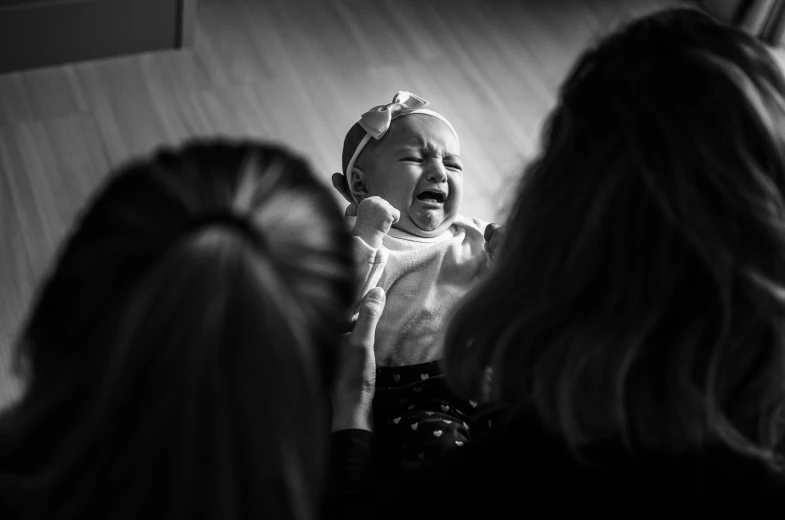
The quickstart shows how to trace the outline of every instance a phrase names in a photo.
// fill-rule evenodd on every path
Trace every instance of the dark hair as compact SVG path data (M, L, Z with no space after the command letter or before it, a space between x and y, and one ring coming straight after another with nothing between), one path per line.
M542 155L527 168L494 273L458 310L446 338L446 365L453 382L465 395L480 395L485 368L493 371L488 397L534 408L547 426L562 435L574 450L607 439L621 440L631 449L681 450L719 443L773 462L783 405L785 298L785 79L765 47L749 34L719 24L694 9L674 9L647 16L619 30L582 55L561 88L558 104L546 124Z
M313 518L318 507L329 436L328 386L332 383L337 344L354 296L351 244L337 201L302 159L274 145L213 140L193 143L123 166L91 203L38 296L16 351L28 384L22 400L0 422L0 502L13 509L13 518Z

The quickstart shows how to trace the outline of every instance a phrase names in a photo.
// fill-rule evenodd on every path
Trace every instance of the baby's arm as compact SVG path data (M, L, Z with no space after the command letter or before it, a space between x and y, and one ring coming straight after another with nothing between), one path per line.
M373 288L377 286L381 278L389 256L388 250L383 246L377 249L370 247L364 240L359 237L355 237L355 244L354 249L355 261L358 271L358 282L360 287L359 300L355 303L359 304L367 293Z
M367 292L378 284L390 253L382 244L383 237L387 234L392 224L398 221L400 213L382 198L374 196L361 201L357 210L357 217L352 234L356 237L355 252L355 258L359 271L359 278L361 289L360 298L364 297Z

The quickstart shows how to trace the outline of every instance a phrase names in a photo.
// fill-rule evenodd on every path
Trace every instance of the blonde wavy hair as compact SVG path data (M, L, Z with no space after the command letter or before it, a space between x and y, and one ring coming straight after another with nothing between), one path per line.
M494 273L459 308L447 332L445 361L450 380L464 394L533 409L547 427L562 436L576 453L597 442L616 439L632 450L679 451L720 444L776 464L775 449L780 440L785 378L785 79L766 48L751 36L718 23L696 10L682 8L656 13L626 25L582 54L561 88L558 101L545 127L542 154L526 169ZM494 375L483 396L483 376L489 367Z
M277 146L246 142L211 140L194 142L121 167L89 205L40 292L18 343L18 359L28 384L21 402L0 420L0 506L14 519L138 518L312 519L319 509L328 448L330 416L328 393L335 367L337 344L355 292L350 240L337 202L303 159Z

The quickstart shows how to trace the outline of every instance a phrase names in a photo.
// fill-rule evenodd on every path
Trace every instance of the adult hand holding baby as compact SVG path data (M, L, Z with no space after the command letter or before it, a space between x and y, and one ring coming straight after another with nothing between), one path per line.
M488 224L484 232L485 248L491 258L493 259L498 251L506 231L505 226L491 223L492 224Z
M341 345L338 372L332 396L333 404L333 432L349 429L373 430L372 405L375 392L376 370L374 344L376 328L385 306L386 297L383 289L376 287L367 294L362 303L357 321L352 332L346 335Z

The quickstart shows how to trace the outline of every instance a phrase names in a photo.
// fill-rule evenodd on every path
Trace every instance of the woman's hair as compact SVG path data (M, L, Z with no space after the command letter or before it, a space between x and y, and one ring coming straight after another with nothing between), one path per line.
M336 200L302 159L276 146L215 140L192 143L122 167L90 205L42 289L22 333L17 355L28 384L21 402L0 421L0 502L13 509L10 518L168 518L312 518L319 503L329 437L328 387L332 382L337 345L355 293L350 238Z
M558 103L547 123L541 156L527 168L494 272L459 308L446 335L446 368L457 389L470 396L482 395L484 368L494 373L487 398L530 407L580 455L580 448L603 441L622 441L630 449L680 450L719 444L772 461L783 403L785 290L785 80L765 47L748 34L719 24L696 10L674 9L647 16L617 31L583 54L561 88Z

